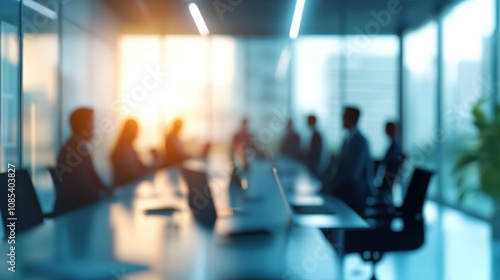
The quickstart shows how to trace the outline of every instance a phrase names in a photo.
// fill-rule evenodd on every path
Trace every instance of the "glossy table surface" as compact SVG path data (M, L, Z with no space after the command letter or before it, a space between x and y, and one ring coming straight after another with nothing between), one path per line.
M333 215L310 215L306 217L294 215L295 224L291 224L269 163L264 160L254 160L246 174L248 185L247 191L230 185L229 163L213 160L208 164L210 187L217 209L237 208L243 210L231 216L220 216L212 229L196 223L187 205L187 187L177 167L161 170L150 176L116 191L113 197L54 219L47 220L41 225L18 236L16 242L16 273L7 271L9 246L5 241L2 245L0 279L329 279L334 279L337 268L335 264L337 256L318 228L364 228L368 225L346 205L334 198L315 196L319 184L300 163L280 159L277 164L281 180L289 200L295 203L326 203L337 213ZM272 233L269 237L247 237L232 239L225 237L230 232L249 229L266 229ZM173 206L182 210L171 215L145 215L145 209Z

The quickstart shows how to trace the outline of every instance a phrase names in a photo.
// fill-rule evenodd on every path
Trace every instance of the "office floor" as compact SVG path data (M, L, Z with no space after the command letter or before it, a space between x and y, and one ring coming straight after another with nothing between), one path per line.
M392 253L385 255L377 267L377 275L379 280L479 280L500 279L500 242L494 244L490 241L491 229L487 222L471 217L453 209L439 205L433 202L427 202L425 208L426 226L426 241L422 248L414 252L402 253ZM370 278L371 268L369 264L363 262L358 254L349 254L346 259L346 265L345 280L365 280ZM497 269L493 272L493 266L496 262ZM492 260L495 255L496 261Z

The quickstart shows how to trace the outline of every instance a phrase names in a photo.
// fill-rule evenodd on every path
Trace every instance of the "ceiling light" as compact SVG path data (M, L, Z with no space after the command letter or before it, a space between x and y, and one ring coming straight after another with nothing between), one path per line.
M191 3L190 5L189 3L189 10L197 27L200 34L200 35L204 36L209 34L209 31L202 16L198 7L195 3Z

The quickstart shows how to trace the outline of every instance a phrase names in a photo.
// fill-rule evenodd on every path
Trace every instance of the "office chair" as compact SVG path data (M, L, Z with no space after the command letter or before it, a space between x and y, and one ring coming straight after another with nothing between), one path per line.
M377 194L375 197L371 197L367 199L366 203L368 207L384 207L393 205L393 195L392 197L394 183L398 177L399 172L403 165L406 157L403 153L398 159L397 163L391 165L385 166L385 168L382 180L377 188ZM379 168L381 162L375 162L375 171Z
M0 213L1 211L4 227L4 238L8 238L10 234L11 230L8 226L12 223L15 223L15 233L21 233L35 226L43 223L44 216L29 173L25 170L19 169L15 171L15 177L9 177L8 173L4 173L0 174ZM8 187L9 183L8 179L14 179L13 183L16 185L11 193ZM15 198L15 202L14 199L9 207L9 198Z
M344 247L344 253L359 253L364 261L372 262L372 280L376 279L375 271L376 265L386 252L404 251L417 250L424 242L424 221L422 213L424 203L429 183L433 173L427 170L417 168L414 171L403 203L401 207L397 207L389 206L385 209L378 208L372 209L367 209L365 218L367 219L372 227L367 230L349 230L345 232ZM391 229L392 220L400 219L403 223L403 228L398 230ZM329 240L336 244L335 236L331 236Z
M46 217L53 218L77 208L76 204L72 206L70 202L71 202L70 195L65 189L62 183L59 179L57 175L56 171L54 167L48 166L47 169L49 172L53 181L56 193L56 198L54 208L52 212L46 215Z

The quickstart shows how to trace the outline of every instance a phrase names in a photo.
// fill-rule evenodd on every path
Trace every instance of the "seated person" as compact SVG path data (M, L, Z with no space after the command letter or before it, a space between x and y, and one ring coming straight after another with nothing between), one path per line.
M400 145L396 139L397 125L393 122L387 122L385 129L386 134L390 140L390 144L385 155L383 159L380 163L379 167L384 169L383 175L378 179L379 185L378 189L379 191L379 198L387 204L392 204L392 187L401 166L405 158ZM379 175L379 172L375 173Z
M165 166L175 165L193 157L184 151L184 146L180 138L180 133L182 129L183 125L183 121L180 119L175 119L173 123L171 131L167 135L165 141L166 157ZM210 143L206 143L203 148L201 155L201 159L207 159L211 145Z
M337 196L345 201L354 210L360 214L364 212L367 197L372 196L374 175L373 174L373 164L371 159L370 150L368 142L361 132L358 130L357 126L360 115L360 111L356 108L352 107L345 107L343 115L343 125L348 133L344 143L332 177L324 185L322 192Z
M57 197L54 212L63 212L83 206L95 202L112 193L103 183L95 171L91 155L92 152L90 147L93 133L94 113L93 109L87 108L79 108L72 113L70 117L70 123L72 132L71 136L61 149L57 161L57 165L55 169L56 176L60 183L62 191L62 195Z
M114 186L119 186L135 180L153 171L160 166L160 159L155 151L151 150L154 162L150 167L143 164L133 146L135 140L138 134L138 123L133 119L128 119L126 122L113 150L111 154L111 159L113 170Z
M287 125L287 131L283 140L280 150L281 154L287 156L295 158L299 158L300 156L300 137L295 131L293 127L293 121L289 118Z
M167 155L166 161L168 165L174 165L182 162L190 157L184 150L183 142L180 139L180 133L182 129L183 125L183 121L180 119L175 119L173 123L172 128L170 132L166 137L165 143L166 153L166 157Z
M252 135L249 131L248 119L243 117L240 128L233 138L232 143L232 152L231 150L232 155L237 154L245 155L245 157L254 156L256 153L256 149L254 144L254 140Z

